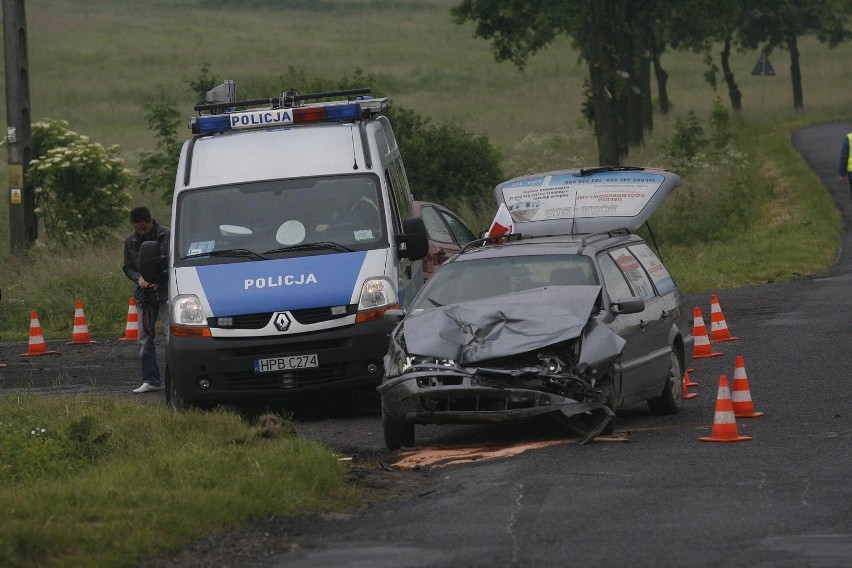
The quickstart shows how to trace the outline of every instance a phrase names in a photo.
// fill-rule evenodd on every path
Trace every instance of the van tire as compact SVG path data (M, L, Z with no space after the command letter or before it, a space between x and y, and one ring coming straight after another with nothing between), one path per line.
M182 412L187 410L193 406L179 394L173 381L168 366L166 366L165 373L165 393L167 405L173 410L177 412Z

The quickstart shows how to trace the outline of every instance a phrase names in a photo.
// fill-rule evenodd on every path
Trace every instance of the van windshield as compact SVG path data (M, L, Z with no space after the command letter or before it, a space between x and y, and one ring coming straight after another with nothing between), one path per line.
M373 174L279 180L188 190L180 194L177 205L175 258L185 262L202 260L206 263L229 262L294 255L317 254L386 248L388 243L379 179Z

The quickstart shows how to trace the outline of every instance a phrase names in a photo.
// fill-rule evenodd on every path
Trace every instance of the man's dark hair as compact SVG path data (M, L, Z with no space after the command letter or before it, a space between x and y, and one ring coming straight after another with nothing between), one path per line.
M151 214L148 208L143 206L133 208L130 212L130 220L131 224L143 221L146 222L151 222L152 218Z

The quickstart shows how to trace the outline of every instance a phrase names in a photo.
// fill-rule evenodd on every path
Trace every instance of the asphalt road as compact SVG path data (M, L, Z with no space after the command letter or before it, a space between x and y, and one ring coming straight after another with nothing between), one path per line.
M325 443L375 477L388 476L387 492L402 494L404 498L375 504L351 515L311 515L277 520L275 534L261 523L252 531L231 537L227 546L215 538L195 545L193 554L151 565L201 565L215 558L213 565L286 567L343 565L376 567L499 566L549 565L819 567L852 566L852 491L848 483L852 466L852 387L850 383L852 320L852 234L848 230L852 204L847 183L838 181L835 171L839 146L849 124L812 125L793 134L793 142L835 197L847 228L837 264L827 276L689 295L709 319L710 294L717 294L728 325L738 340L713 345L723 356L695 361L693 374L698 394L678 416L652 417L643 404L619 413L618 432L625 441L554 445L508 458L413 471L387 467L401 456L384 451L379 417L369 404L297 407L300 434ZM27 344L0 343L0 392L23 388L58 394L89 393L163 405L162 394L131 395L138 382L137 346L101 338L98 346L67 346L62 342L47 342L61 355L22 359ZM765 416L738 420L739 433L754 437L752 441L727 444L700 443L698 437L711 435L719 374L733 377L735 355L743 356L755 408ZM418 427L418 444L438 447L548 440L557 435L544 423L524 425ZM262 553L256 547L240 556L231 549L250 539L265 539Z
M377 506L346 519L311 522L299 536L300 550L272 557L267 566L522 566L537 565L823 567L852 566L852 492L849 483L852 466L852 388L850 384L852 321L852 249L847 231L836 267L823 277L691 295L689 299L709 318L710 294L717 293L727 324L738 340L713 345L723 356L695 361L692 377L699 385L679 416L654 417L641 405L619 414L618 428L630 441L558 445L508 458L409 474L422 477L422 492L409 499ZM696 438L711 435L719 375L733 378L736 355L743 356L754 406L764 417L738 420L738 433L753 436L753 441L727 444L701 443ZM793 141L835 197L848 228L852 204L847 183L839 181L835 172L839 147L849 125L829 123L796 131ZM347 453L381 452L380 423L376 416L302 423L302 432ZM471 444L487 440L509 443L518 439L540 439L543 432L534 428L418 427L418 443L432 445Z

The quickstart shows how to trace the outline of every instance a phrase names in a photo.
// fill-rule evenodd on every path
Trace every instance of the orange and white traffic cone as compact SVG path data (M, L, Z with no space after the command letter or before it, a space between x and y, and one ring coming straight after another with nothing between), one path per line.
M712 342L717 342L737 340L738 338L731 335L721 309L716 295L711 295L711 325L710 338Z
M37 311L33 310L31 314L28 352L21 355L22 356L36 356L50 354L58 354L58 351L49 350L47 349L38 317Z
M137 306L134 297L131 296L129 300L125 335L121 338L117 341L138 341L139 337L139 322Z
M699 384L691 379L690 373L694 373L694 369L690 368L685 371L685 375L686 383L688 387L695 387L699 386Z
M735 368L731 396L734 413L736 417L759 417L764 415L764 413L755 411L750 392L749 385L744 365L744 361L742 356L737 356L735 362Z
M74 324L72 334L72 340L65 345L98 343L90 339L86 318L83 309L82 302L78 300L75 305Z
M688 374L686 371L683 376L682 385L682 399L686 400L694 398L699 395L696 393L689 393L688 388L690 383Z
M694 340L693 359L707 358L723 355L719 352L713 352L701 311L699 307L694 307L694 314L693 334Z
M712 432L710 437L700 437L698 441L709 442L730 442L747 441L752 440L752 437L739 435L735 418L727 376L720 375Z

